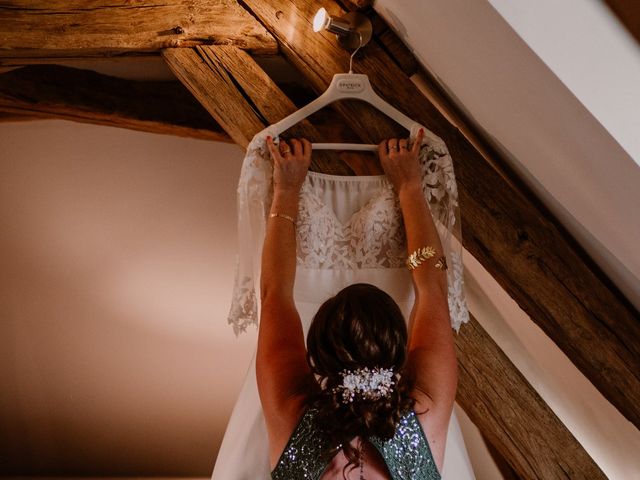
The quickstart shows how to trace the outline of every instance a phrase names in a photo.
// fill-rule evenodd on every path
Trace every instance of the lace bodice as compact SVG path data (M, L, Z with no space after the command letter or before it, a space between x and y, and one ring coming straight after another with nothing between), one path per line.
M393 480L440 480L441 476L436 465L426 437L415 413L411 411L401 417L393 437L387 440L372 436L369 441L378 451L382 457L390 473ZM271 476L272 480L282 480L305 479L316 480L321 477L327 466L327 455L325 450L327 443L314 420L315 410L309 409L303 415L288 442Z
M300 268L309 269L349 270L379 268L404 268L407 254L405 234L397 196L385 176L345 177L309 172L301 189L296 231L297 241L297 263ZM249 144L243 164L238 188L239 236L240 248L231 310L228 321L232 324L236 333L246 330L248 325L257 324L258 316L256 281L259 277L261 251L265 233L266 217L271 204L273 167L266 145L267 128L255 136ZM457 188L451 158L443 141L426 128L420 153L423 191L436 224L447 259L448 296L452 327L456 330L469 318L464 294L461 248L451 236L460 238L460 231ZM336 211L343 202L349 202L349 189L365 187L368 200L345 214L338 215ZM419 125L411 132L410 143L414 139Z
M345 181L357 187L350 178L319 174L309 171L301 190L297 226L297 264L306 268L329 269L396 268L404 266L406 246L403 224L399 212L399 204L391 186L384 176L364 177L366 181L376 183L377 190L369 200L346 219L341 221L332 208L323 201L323 195L327 189L333 189L331 183Z

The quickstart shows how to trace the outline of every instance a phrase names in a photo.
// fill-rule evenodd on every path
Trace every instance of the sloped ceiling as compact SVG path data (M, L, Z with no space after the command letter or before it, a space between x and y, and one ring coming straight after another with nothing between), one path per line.
M561 7L554 2L527 2L443 0L397 2L381 0L374 3L375 8L395 29L427 69L433 73L462 109L482 128L513 167L631 301L640 309L640 256L637 251L640 228L637 213L640 206L640 87L640 48L606 8L598 2L569 2Z

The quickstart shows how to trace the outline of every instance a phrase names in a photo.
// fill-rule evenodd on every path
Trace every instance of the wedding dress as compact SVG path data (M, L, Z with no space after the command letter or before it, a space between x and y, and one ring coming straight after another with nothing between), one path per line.
M313 315L325 300L350 284L362 282L375 285L392 296L408 320L414 297L410 274L405 265L406 241L398 200L386 176L339 176L309 172L301 189L296 233L297 239L297 265L294 290L294 297L306 335ZM267 128L254 136L248 147L241 171L238 189L238 214L239 254L229 321L238 335L251 325L257 325L259 316L257 294L262 246L265 234L266 219L272 199L272 164L266 144L266 137L273 134ZM447 260L448 296L452 327L456 330L469 319L464 293L460 244L452 239L454 235L461 239L456 184L451 157L444 142L423 126L425 133L420 152L423 191L437 227ZM238 399L233 410L212 475L212 480L247 480L268 479L270 474L266 428L257 391L254 354ZM453 412L449 428L442 475L444 479L466 480L474 477L456 416ZM414 141L419 125L410 132L410 144Z

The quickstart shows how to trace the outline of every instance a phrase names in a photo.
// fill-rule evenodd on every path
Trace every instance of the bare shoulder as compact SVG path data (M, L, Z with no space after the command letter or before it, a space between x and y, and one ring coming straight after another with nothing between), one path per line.
M446 405L438 404L426 393L418 389L414 389L412 395L416 402L414 408L417 417L425 434L435 462L438 469L441 473L444 460L445 448L450 418L453 409L452 405Z
M273 465L277 460L300 417L306 399L310 376L310 370L306 360L306 351L298 313L293 302L277 299L263 303L256 358L256 375L258 391L265 419L269 439L270 459Z
M278 462L291 437L305 412L306 408L306 396L301 395L289 398L273 415L265 417L266 426L269 439L269 446L270 468L272 471Z

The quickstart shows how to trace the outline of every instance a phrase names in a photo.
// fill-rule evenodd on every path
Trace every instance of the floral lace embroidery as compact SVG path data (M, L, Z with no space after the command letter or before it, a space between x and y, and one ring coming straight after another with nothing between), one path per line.
M406 242L403 224L396 195L388 182L383 184L379 193L371 199L344 224L340 222L315 189L307 176L301 190L297 227L297 263L307 268L330 269L403 268L406 257ZM258 315L255 280L259 278L261 250L265 232L265 220L272 198L272 167L265 141L269 132L268 128L254 136L248 147L238 184L239 238L240 249L231 308L228 320L237 334L246 330L249 325L257 325ZM448 298L452 327L457 331L469 318L463 287L463 267L459 251L454 251L451 241L452 232L460 239L460 232L457 188L451 158L444 142L427 129L420 155L423 174L422 184L424 193L439 233L447 259Z
M380 193L369 201L344 224L339 221L332 210L324 204L320 197L315 193L309 181L305 181L301 190L297 226L297 264L307 268L328 269L394 268L403 266L406 246L401 216L393 212L399 212L398 202L390 186L385 186Z

